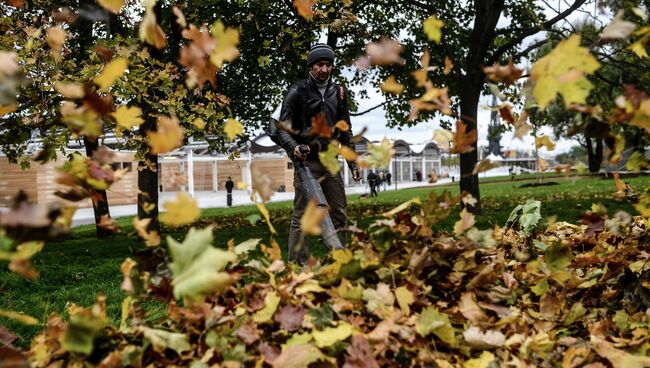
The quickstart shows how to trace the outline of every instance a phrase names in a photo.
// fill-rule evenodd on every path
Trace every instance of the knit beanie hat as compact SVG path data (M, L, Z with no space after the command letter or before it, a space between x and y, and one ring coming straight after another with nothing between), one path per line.
M334 63L334 59L335 57L333 49L326 44L320 43L311 47L308 57L308 66L311 66L321 59L326 59Z

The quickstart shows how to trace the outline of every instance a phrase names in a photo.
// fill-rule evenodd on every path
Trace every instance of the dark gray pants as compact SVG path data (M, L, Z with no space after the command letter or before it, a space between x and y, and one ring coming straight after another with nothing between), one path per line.
M347 218L346 212L347 202L343 181L340 172L334 175L330 172L318 161L307 161L307 164L313 176L319 181L324 194L329 206L329 213L335 228L339 230L345 227ZM300 221L311 198L306 198L302 190L302 183L294 171L294 186L295 190L294 203L294 211L292 217L288 245L288 257L289 261L305 264L309 256L309 241L306 235L303 239L300 227ZM346 246L347 238L342 231L338 233L342 245Z

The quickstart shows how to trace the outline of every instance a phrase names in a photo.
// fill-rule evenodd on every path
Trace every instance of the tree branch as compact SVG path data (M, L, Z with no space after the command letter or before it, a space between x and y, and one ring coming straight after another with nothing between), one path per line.
M385 105L389 102L391 101L387 100L381 103L362 112L350 113L350 116L360 116L379 108Z
M558 22L564 19L574 11L584 4L587 0L576 0L570 7L555 17L543 23L539 26L523 29L521 34L506 44L497 49L489 60L488 65L490 65L500 60L501 56L507 51L513 47L518 45L521 41L529 36L533 35L542 30L549 29ZM508 29L505 29L501 32L512 32Z

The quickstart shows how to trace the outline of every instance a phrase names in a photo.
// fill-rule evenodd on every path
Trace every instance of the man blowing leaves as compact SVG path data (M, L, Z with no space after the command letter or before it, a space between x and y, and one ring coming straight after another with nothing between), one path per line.
M269 131L269 135L275 143L281 146L294 161L305 161L314 177L320 179L320 184L330 208L330 216L337 231L345 226L347 202L341 173L333 174L326 169L319 160L318 153L326 150L331 140L314 134L312 128L316 120L322 118L329 128L333 130L331 139L336 139L343 145L355 150L352 134L347 97L347 92L344 87L333 82L331 76L335 59L333 49L325 44L316 44L310 50L308 58L309 75L290 87L280 108L273 114ZM309 253L308 241L301 236L300 220L310 199L303 194L301 180L294 172L294 186L295 190L294 207L289 237L289 260L303 264L307 261ZM355 163L347 161L355 181L361 180L361 174ZM276 128L277 121L291 121L291 131ZM334 128L337 122L342 120L347 123L348 129L344 131ZM339 232L340 243L345 244L345 237Z

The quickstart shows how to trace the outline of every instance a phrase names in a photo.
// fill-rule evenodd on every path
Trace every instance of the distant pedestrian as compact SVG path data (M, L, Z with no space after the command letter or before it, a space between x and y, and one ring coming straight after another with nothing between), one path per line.
M379 180L380 186L383 185L383 190L386 191L386 178L385 173L384 171L380 171L379 174ZM377 189L380 190L381 188Z
M376 197L377 193L376 189L378 178L377 174L375 172L371 170L368 174L367 179L370 190L370 197Z
M419 182L423 181L422 180L422 173L419 169L416 173L416 180Z
M234 182L232 181L230 176L229 176L225 184L225 186L227 193L227 206L231 207L232 205L232 193L234 186Z
M386 175L386 179L388 183L388 186L392 185L391 184L392 174L389 172L387 172Z

